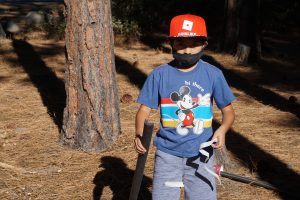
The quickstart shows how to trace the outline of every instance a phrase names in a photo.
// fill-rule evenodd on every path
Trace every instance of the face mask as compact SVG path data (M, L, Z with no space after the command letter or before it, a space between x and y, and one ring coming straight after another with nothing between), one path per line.
M192 66L198 62L202 56L203 54L203 50L195 54L185 54L173 53L174 63L175 66L181 68L188 68Z

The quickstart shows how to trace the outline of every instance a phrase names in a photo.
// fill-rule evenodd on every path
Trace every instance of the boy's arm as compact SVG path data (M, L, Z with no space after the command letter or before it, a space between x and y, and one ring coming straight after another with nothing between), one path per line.
M214 134L213 139L217 138L218 142L218 143L213 145L214 148L218 149L222 148L225 144L225 136L227 132L231 127L234 121L235 117L234 109L233 108L232 104L228 104L228 105L221 109L222 115L222 123L220 127L216 130Z
M136 136L138 136L142 136L144 127L144 123L145 121L148 117L152 109L144 105L141 105L136 115L135 126L135 130L136 130L135 134L136 134L135 140L134 141L135 149L139 154L143 154L147 151L146 150L142 144L140 138Z

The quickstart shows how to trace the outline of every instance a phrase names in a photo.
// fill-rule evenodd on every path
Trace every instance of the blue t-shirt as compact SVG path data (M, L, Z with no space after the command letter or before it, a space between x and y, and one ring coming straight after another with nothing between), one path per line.
M184 72L168 64L162 65L154 69L145 82L137 101L141 104L151 108L156 109L160 106L160 111L161 119L160 128L154 140L154 144L159 150L176 156L185 157L192 157L198 155L200 144L207 141L213 135L212 124L213 113L212 110L213 98L219 109L221 109L231 103L235 98L230 89L225 79L221 70L206 62L200 60L195 68L188 72Z

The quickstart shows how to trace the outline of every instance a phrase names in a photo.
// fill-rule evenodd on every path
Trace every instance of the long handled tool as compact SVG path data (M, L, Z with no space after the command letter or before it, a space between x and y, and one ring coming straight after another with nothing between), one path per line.
M146 151L143 155L139 155L138 158L132 184L129 200L137 200L141 184L143 176L144 170L145 165L147 157L150 144L152 136L153 128L154 127L153 123L145 122L144 124L144 128L143 135L141 139L141 141L146 150Z
M220 175L223 177L229 178L229 179L241 182L251 184L249 185L254 185L266 188L267 189L276 190L274 191L278 190L277 188L267 182L259 180L255 180L247 177L241 176L238 175L225 172L221 172Z
M251 179L251 178L238 175L226 172L224 172L221 166L219 166L215 165L214 168L215 173L219 175L220 176L228 178L232 180L241 182L246 183L252 185L254 185L277 191L278 189L269 183L264 181Z

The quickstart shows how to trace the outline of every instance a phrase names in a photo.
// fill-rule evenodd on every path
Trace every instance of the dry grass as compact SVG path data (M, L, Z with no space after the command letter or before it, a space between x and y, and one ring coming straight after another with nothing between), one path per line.
M100 195L102 199L126 199L131 183L131 179L137 156L133 149L132 143L134 132L134 117L139 105L135 102L129 103L120 103L121 113L122 133L114 145L104 152L98 153L88 153L77 150L68 149L58 144L59 131L49 114L36 87L32 83L20 63L10 40L1 40L0 47L0 152L0 199L91 199L95 195ZM241 89L231 88L238 97L234 105L236 112L236 121L233 129L237 134L241 135L265 152L267 152L299 174L299 154L300 140L299 136L300 126L299 119L293 114L279 110L270 105L266 105L249 95ZM170 55L147 47L141 44L137 43L130 48L115 47L116 56L134 66L142 73L148 74L157 64L167 62L171 59ZM250 199L281 199L279 195L268 190L236 182L223 178L223 185L219 187L218 194L219 199ZM29 36L28 42L39 54L47 67L53 70L58 78L63 79L64 63L64 54L59 51L50 55L44 50L51 49L51 45L55 44L55 48L63 50L63 41L44 40L41 32ZM257 75L255 70L234 65L233 57L209 52L207 53L228 69L238 71L245 71L241 75L247 77L251 72L251 79ZM129 92L135 100L139 92L139 85L134 83L123 73L118 73L117 78L120 96ZM251 171L243 161L235 156L235 152L229 152L232 163L231 172L255 178L258 176L255 170ZM154 147L151 147L149 154L145 171L145 183L142 187L144 199L149 198L152 180ZM275 86L269 88L278 94L285 96L294 95L299 97L299 91L289 92L276 90ZM152 112L149 119L155 123L155 130L158 130L158 112ZM251 165L256 166L259 160L253 157ZM220 112L216 113L216 119L220 120ZM101 189L103 194L98 194Z

